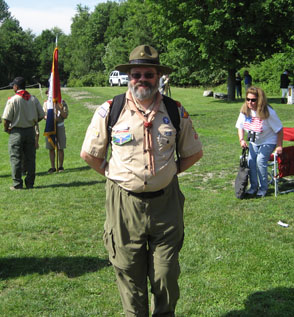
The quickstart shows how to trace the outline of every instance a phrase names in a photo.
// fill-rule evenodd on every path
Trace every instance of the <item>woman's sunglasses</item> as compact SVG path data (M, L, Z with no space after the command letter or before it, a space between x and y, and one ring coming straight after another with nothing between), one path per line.
M255 98L246 98L247 101L250 102L248 101L256 102L258 100Z

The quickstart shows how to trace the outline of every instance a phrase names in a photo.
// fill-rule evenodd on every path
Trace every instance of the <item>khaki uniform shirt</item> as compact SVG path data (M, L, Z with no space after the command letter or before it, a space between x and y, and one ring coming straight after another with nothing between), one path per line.
M144 153L143 142L143 134L144 132L143 121L129 106L127 98L126 103L116 123L112 129L112 152L105 173L106 177L116 182L118 185L127 190L137 192L150 192L159 190L165 188L172 180L177 171L174 152L175 152L176 130L173 125L163 102L162 101L153 123L152 131L153 149L156 175L152 175L149 169L148 153ZM107 125L111 100L101 105L96 111L88 128L82 149L89 154L98 158L104 158L108 141L107 136ZM179 109L181 119L178 146L179 155L183 158L194 155L202 149L202 145L196 132L193 127L192 122L182 105Z
M30 99L26 100L20 96L15 95L9 99L6 104L2 118L11 122L11 128L27 128L35 126L44 116L44 112L41 105L39 101L35 96L31 95Z
M56 121L58 126L63 126L65 118L61 115L61 111L60 111L57 106L56 111ZM65 114L66 114L66 119L68 115L68 108L67 103L63 100L61 101L62 107L62 109ZM45 101L43 105L43 109L45 113L46 116L47 114L47 101Z

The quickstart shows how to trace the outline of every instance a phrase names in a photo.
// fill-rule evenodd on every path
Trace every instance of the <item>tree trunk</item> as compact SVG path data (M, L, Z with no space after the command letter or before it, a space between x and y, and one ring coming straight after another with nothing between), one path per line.
M236 70L234 69L229 69L228 72L228 83L227 81L228 89L228 101L234 101L235 99L235 76Z

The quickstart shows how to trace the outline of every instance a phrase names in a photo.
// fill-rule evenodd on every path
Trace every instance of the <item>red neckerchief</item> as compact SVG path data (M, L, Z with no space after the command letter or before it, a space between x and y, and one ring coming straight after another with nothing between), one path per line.
M17 95L28 101L31 97L31 95L25 90L19 90L16 92L16 96Z

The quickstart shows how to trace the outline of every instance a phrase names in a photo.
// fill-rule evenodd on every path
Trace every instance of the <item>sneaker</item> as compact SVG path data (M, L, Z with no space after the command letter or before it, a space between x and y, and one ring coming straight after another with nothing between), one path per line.
M246 191L246 194L249 195L255 195L257 191L257 190L250 189Z
M64 168L63 167L59 167L58 170L58 172L63 172L64 170Z
M11 185L10 190L19 190L23 189L23 187L17 186L12 186Z
M256 195L259 199L260 198L267 196L265 195L267 194L259 190L258 191Z
M50 168L48 171L49 174L51 174L55 172L56 172L56 168Z

